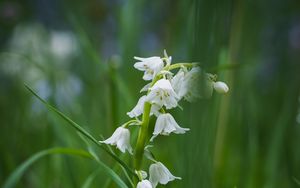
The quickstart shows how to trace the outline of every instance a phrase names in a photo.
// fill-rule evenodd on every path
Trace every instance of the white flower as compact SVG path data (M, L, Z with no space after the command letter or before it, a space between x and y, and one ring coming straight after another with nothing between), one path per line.
M152 88L151 88L146 100L152 102L150 103L155 104L161 107L162 106L164 105L167 109L170 109L176 107L177 105L178 96L177 95L173 89L169 80L163 79L161 79L157 81Z
M199 67L195 67L188 71L188 70L184 68L180 69L176 75L172 78L171 83L171 84L179 98L179 100L184 97L184 99L190 102L194 101L198 98L207 98L212 96L213 90L214 88L217 92L221 93L225 93L229 90L226 84L222 82L215 82L216 76L208 73L203 72Z
M149 83L145 85L140 91L141 92L147 92L151 85L151 83Z
M143 112L144 108L144 104L146 101L146 97L147 99L146 95L145 95L141 97L138 101L135 107L129 112L127 112L127 115L132 118L140 116ZM159 110L161 107L157 105L153 104L151 107L151 111L150 115L155 114L157 117L159 114Z
M198 67L194 67L189 71L185 68L181 68L177 73L171 80L171 84L179 98L179 100L184 97L186 101L192 102L194 101L201 96L200 93L201 73L201 69ZM205 80L204 84L206 84L207 80Z
M152 188L152 185L150 181L147 180L143 180L141 181L137 184L137 188Z
M187 101L192 102L196 100L196 99L200 97L200 84L198 83L201 83L201 69L198 67L194 67L188 72L187 72L184 78L183 83L182 89L184 94L184 97Z
M135 117L137 117L143 113L144 105L146 98L145 94L144 96L141 97L138 101L135 107L129 112L127 112L127 115L132 118Z
M213 85L214 89L219 93L223 94L228 92L229 90L228 85L227 87L226 83L218 81L219 82L215 82Z
M186 87L185 78L185 71L182 69L180 69L177 73L171 80L171 84L174 90L175 91L179 98L180 99L187 93L187 89L189 88Z
M205 76L203 79L205 80L203 80L204 84L203 90L201 94L201 97L206 98L210 98L212 96L213 92L213 87L214 81L212 80L216 79L214 77L216 76L209 73L205 73L204 77Z
M172 181L176 179L181 179L180 177L176 177L170 173L170 172L161 162L157 162L153 164L152 164L149 169L150 178L149 179L152 184L153 187L156 187L158 183L165 185L166 184L170 181Z
M171 114L167 113L164 114L160 114L157 119L156 121L154 130L153 135L151 139L152 142L154 138L160 134L163 135L168 135L173 132L173 133L180 134L184 134L185 132L191 130L188 128L183 128L179 126Z
M129 150L127 151L132 154L132 148L130 144L130 131L127 129L123 127L118 127L112 135L111 137L103 141L98 141L101 143L109 144L112 145L116 145L116 146L121 152L125 153L125 150Z
M146 80L152 80L156 74L162 70L164 66L163 60L160 57L156 56L152 56L154 57L144 58L138 57L134 57L135 59L140 61L141 62L136 62L134 65L135 68L141 71L145 71L144 74L143 79Z

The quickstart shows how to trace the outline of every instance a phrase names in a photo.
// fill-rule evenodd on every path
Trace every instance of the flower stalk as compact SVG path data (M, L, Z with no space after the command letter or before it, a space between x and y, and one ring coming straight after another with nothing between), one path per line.
M115 131L111 137L101 142L107 144L114 145L123 153L127 152L133 155L134 165L134 169L139 180L134 179L134 185L138 188L154 188L159 184L164 185L176 179L182 179L173 175L162 163L157 161L151 151L145 146L149 142L153 142L155 137L162 136L167 136L171 134L183 134L190 130L189 128L184 128L179 125L171 114L169 110L177 107L182 108L179 103L182 99L191 102L198 98L203 97L199 91L199 86L201 82L201 75L204 77L206 89L211 97L213 89L220 93L226 93L229 89L227 85L223 82L218 81L216 76L205 72L199 68L199 64L194 62L190 63L181 63L171 64L172 57L169 57L165 50L164 57L153 56L148 58L134 57L138 61L134 65L135 68L144 72L143 79L150 82L145 85L140 92L146 92L138 101L136 105L127 115L131 118L135 118L128 121L118 128ZM136 125L139 130L134 149L131 147L130 138L130 131L131 125ZM142 168L143 160L145 151L145 157L154 163L150 164L149 173L149 179L147 180L147 173ZM149 129L150 115L155 119L154 131L151 134ZM171 72L175 69L179 69L177 73ZM142 121L137 117L142 116Z
M142 161L143 157L144 150L146 139L148 136L148 131L150 116L151 105L149 102L145 102L144 107L144 111L141 125L140 127L136 145L134 156L134 165L136 170L141 170Z

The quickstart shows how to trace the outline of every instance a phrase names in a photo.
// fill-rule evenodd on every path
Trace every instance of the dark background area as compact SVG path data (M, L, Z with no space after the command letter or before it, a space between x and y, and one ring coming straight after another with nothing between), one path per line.
M185 0L146 1L132 0L89 1L29 0L24 1L2 0L0 4L0 149L0 185L24 161L37 152L47 148L60 147L84 148L86 147L75 131L69 128L63 120L47 110L24 86L24 82L31 87L42 97L80 124L99 140L110 135L115 128L128 119L126 113L135 105L144 84L141 73L133 68L134 61L133 56L162 56L165 48L172 57L174 62L201 62L201 67L210 72L218 74L219 78L227 83L230 89L227 95L214 95L209 99L203 99L191 104L182 102L183 109L172 112L180 124L191 129L189 133L179 136L172 135L166 138L156 138L154 152L175 175L184 179L170 183L165 187L204 187L245 188L260 187L269 188L300 187L300 94L300 3L295 0L281 1L277 0L255 1L243 0L227 1ZM81 187L98 167L92 162L84 159L58 155L54 155L42 159L29 168L19 182L18 187ZM100 170L90 187L114 187L108 177ZM100 159L110 166L114 165L113 161L99 149ZM127 155L124 160L130 161Z

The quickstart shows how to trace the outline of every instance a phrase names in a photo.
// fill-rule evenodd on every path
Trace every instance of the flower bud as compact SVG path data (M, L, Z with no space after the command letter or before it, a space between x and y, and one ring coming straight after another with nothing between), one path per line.
M228 92L229 90L228 85L227 87L226 83L218 81L219 82L215 82L213 86L215 90L219 93L223 94Z

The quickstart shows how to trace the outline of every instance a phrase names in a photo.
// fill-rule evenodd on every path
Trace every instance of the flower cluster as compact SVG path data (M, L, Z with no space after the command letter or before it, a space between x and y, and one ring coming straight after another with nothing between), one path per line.
M157 136L161 135L166 136L172 133L177 134L183 134L190 130L189 128L184 128L179 125L174 118L167 110L179 107L179 103L182 99L191 102L198 98L203 97L201 90L198 86L204 83L204 88L210 96L214 90L220 93L225 93L229 91L228 87L224 82L216 81L216 76L205 72L195 63L183 63L171 64L172 58L168 56L164 51L164 57L160 57L156 56L147 58L134 57L137 61L134 65L135 68L144 72L143 79L150 82L140 90L146 94L141 96L136 105L127 115L133 119L122 125L121 127L117 128L111 137L101 142L106 144L115 145L123 154L127 150L130 154L134 153L135 169L140 181L136 184L137 188L153 188L160 184L164 185L173 180L182 178L174 176L161 162L155 160L154 158L148 157L153 163L149 168L149 180L146 179L147 173L141 170L141 164L142 156L146 149L147 137L151 143ZM130 141L130 132L128 128L129 125L135 125L140 127L139 134L136 142L136 146L133 151ZM146 135L149 133L148 129L149 119L153 115L156 119L154 130L152 135ZM172 71L175 69L179 69L175 75ZM142 116L141 120L138 118Z

